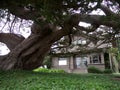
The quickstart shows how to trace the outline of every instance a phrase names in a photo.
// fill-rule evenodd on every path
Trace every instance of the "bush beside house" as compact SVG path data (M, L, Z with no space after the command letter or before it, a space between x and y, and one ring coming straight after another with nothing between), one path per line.
M107 69L103 70L103 71L93 66L92 67L88 67L88 73L92 73L103 74L112 74L112 70L111 69Z

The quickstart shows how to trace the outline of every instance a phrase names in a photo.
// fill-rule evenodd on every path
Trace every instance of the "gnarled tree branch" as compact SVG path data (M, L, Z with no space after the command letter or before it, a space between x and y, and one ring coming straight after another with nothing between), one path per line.
M102 7L100 7L106 15L115 15L115 13L113 12L107 7L103 5L100 6Z
M87 15L87 14L84 14L84 15L83 14L74 14L74 16L76 16L76 18L78 18L79 21L82 21L87 23L96 24L96 25L105 25L105 26L109 26L109 27L118 27L119 26L119 21L117 21L112 18L109 18L109 16L104 16L104 15ZM119 16L115 18L120 18ZM108 18L107 17L108 17ZM109 19L108 18L109 18ZM74 19L73 19L74 20Z
M0 42L5 43L10 50L14 49L15 47L16 46L22 42L25 38L22 36L17 35L12 33L0 33Z

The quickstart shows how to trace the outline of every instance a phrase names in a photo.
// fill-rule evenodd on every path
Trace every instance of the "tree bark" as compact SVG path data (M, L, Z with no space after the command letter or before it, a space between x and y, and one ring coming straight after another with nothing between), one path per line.
M14 34L12 33L0 33L0 42L1 42L5 43L10 50L14 49L15 47L16 46L20 43L25 39L23 36Z
M42 65L42 63L46 54L50 49L51 45L56 41L58 40L65 35L66 35L69 33L64 30L58 30L54 31L50 33L46 36L45 35L41 36L41 32L40 34L34 34L34 33L30 35L27 39L22 40L15 44L16 46L14 49L12 46L11 51L7 56L3 57L0 58L0 69L3 70L19 69L30 70L34 69ZM9 43L9 39L8 41L6 40L7 41L3 43ZM12 43L11 45L13 45Z

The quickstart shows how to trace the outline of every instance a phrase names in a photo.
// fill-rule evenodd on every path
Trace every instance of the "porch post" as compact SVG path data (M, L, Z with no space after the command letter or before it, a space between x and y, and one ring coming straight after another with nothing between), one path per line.
M111 54L109 52L109 56L110 66L111 71L112 69L112 61Z
M104 53L101 53L101 63L104 64L105 64L104 59Z
M74 60L73 56L70 56L69 65L69 69L72 71L74 68L74 62L73 58Z

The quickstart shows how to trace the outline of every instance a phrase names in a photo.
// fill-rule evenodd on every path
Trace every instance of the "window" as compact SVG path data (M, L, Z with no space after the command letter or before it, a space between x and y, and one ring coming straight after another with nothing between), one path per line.
M82 58L78 57L76 59L76 67L79 68L81 67L81 62L82 64L81 60L81 59Z
M88 67L87 66L87 57L77 57L75 58L75 62L76 68Z
M93 55L93 63L99 63L99 60L98 55Z
M59 65L67 65L67 58L59 58Z
M78 39L80 40L76 40L72 43L76 45L78 44L81 45L79 44L84 45L85 45L87 41L86 40Z
M90 59L90 63L97 64L97 63L101 63L101 56L99 54L95 54L91 56Z

